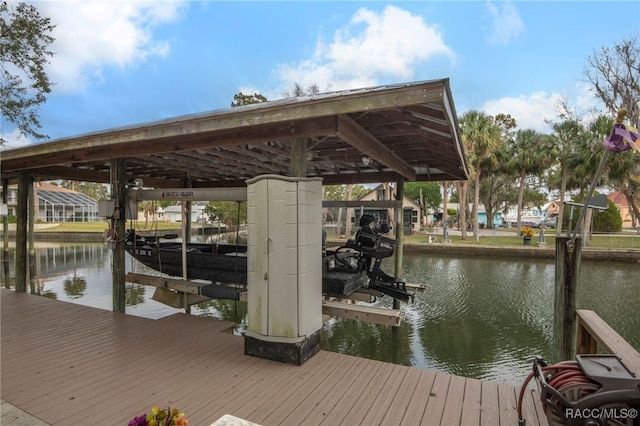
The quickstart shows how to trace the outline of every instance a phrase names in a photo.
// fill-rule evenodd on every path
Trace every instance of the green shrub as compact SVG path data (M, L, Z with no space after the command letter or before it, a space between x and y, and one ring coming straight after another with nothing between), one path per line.
M620 232L622 229L622 219L619 210L611 200L608 200L608 209L603 211L594 210L593 215L593 232L600 233L605 233ZM571 230L575 229L577 220L580 215L581 207L575 207L573 214L572 223L569 225ZM569 222L569 214L570 210L569 206L565 206L563 225L566 227Z
M608 233L615 232L620 232L622 229L622 219L619 210L611 200L608 200L608 210L602 211L594 212L593 223L593 228L594 232Z

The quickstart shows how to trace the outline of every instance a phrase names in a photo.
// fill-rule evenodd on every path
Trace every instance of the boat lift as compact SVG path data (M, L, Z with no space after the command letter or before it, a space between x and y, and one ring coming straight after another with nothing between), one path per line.
M322 305L323 315L340 317L395 326L399 326L401 321L401 310L358 305L352 302L361 301L372 303L385 293L379 291L384 284L374 279L373 285L351 294L340 296L325 295ZM187 221L185 217L185 209L183 205L182 214L183 276L181 280L174 278L149 276L144 274L130 273L126 274L126 281L139 284L155 286L161 291L165 292L163 299L172 306L187 308L191 305L212 299L202 292L202 288L208 284L187 279L187 263L186 259L187 237ZM188 188L144 189L142 180L137 179L128 192L128 197L131 202L165 200L185 202L210 200L243 202L247 200L247 191L246 187L220 188ZM392 286L396 286L399 294L408 290L415 291L424 291L427 286L401 282L397 283L391 282ZM389 201L373 201L357 202L351 202L373 207L378 204L388 207ZM246 301L246 292L238 292L237 288L229 286L229 291L238 293L237 300ZM169 297L168 291L175 292L180 295L180 302L174 297ZM380 273L380 259L376 259L374 267ZM390 277L383 273L383 281L389 281ZM330 205L335 202L323 202L323 206Z

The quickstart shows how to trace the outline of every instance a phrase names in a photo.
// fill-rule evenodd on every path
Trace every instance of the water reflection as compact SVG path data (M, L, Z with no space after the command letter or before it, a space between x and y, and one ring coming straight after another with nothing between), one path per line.
M77 272L78 271L74 270L73 277L64 279L64 290L66 295L71 298L76 298L84 296L84 291L86 290L87 282L85 278L77 276Z
M550 260L479 257L429 256L405 253L404 274L408 282L427 284L427 291L418 294L413 305L403 305L404 320L399 328L333 318L322 330L322 349L471 377L494 380L519 385L530 369L534 355L552 356L553 289L555 277L554 263ZM100 244L49 244L38 247L30 292L65 301L112 310L111 251ZM578 302L578 307L594 310L635 347L640 349L640 285L640 265L609 262L584 262L582 266ZM133 284L126 284L126 313L155 319L185 310L154 301L155 288ZM192 307L192 314L237 322L236 333L246 328L246 303L225 300L213 300ZM126 272L156 274L127 255ZM393 259L385 259L385 269L392 271ZM389 307L390 301L382 298L378 304Z
M429 286L426 292L418 294L414 305L404 306L405 318L396 336L391 332L389 327L343 320L336 320L327 325L323 333L323 345L330 350L472 377L500 381L518 385L530 369L532 359L536 354L551 358L553 343L553 290L555 278L554 262L535 259L503 260L485 257L463 257L441 256L428 258L423 255L405 254L404 271L408 282L425 283ZM577 307L596 311L635 347L640 349L640 288L637 284L640 277L640 266L610 262L583 262Z

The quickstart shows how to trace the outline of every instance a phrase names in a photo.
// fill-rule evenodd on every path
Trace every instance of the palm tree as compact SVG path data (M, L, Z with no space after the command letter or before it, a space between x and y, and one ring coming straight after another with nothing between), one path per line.
M517 232L520 233L521 227L521 222L525 184L526 177L530 174L539 174L549 166L552 158L548 149L545 149L545 136L533 130L528 129L517 131L515 139L511 140L508 146L508 159L503 167L519 175L519 184L517 206Z
M558 218L558 222L556 228L556 236L560 236L562 228L562 224L564 211L564 202L567 189L569 176L569 160L576 145L584 133L584 128L576 119L568 118L561 122L551 124L553 131L553 138L554 148L551 152L554 157L556 157L559 163L561 179L560 186L560 206Z
M474 235L478 236L478 211L480 188L480 183L483 170L494 168L497 164L496 153L502 140L500 128L495 122L493 118L480 111L472 110L465 113L460 120L461 134L464 145L469 157L471 168L472 176L474 176L474 190L473 227Z

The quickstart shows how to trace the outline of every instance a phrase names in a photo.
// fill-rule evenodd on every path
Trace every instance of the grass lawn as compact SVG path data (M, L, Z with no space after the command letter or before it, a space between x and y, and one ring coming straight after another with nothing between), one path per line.
M594 235L589 243L592 248L640 249L640 235L620 233L621 234ZM451 235L450 239L452 243L473 245L477 244L499 246L523 246L522 237L517 236L514 229L513 235L498 234L481 236L477 242L470 231L465 241L458 235ZM40 232L92 232L101 233L108 228L107 220L98 222L65 222L52 227L41 230ZM149 222L145 228L145 221L137 221L135 226L138 231L153 231L157 229L161 231L181 229L181 223ZM404 236L404 243L420 244L428 242L428 234L419 233L409 236ZM545 241L550 248L555 247L555 232L551 230L545 233ZM537 245L539 238L539 233L537 229L531 241L532 246ZM437 235L438 241L442 240L441 232ZM127 227L130 227L131 222L127 222Z
M631 234L608 234L604 235L593 235L590 241L589 247L599 248L632 249L630 248L640 249L640 236ZM523 238L516 235L514 230L513 235L491 235L481 236L478 241L473 236L471 232L467 234L467 239L462 240L461 236L457 235L450 236L451 243L473 245L477 244L495 246L523 246ZM428 242L428 237L423 234L415 234L413 235L404 237L404 242L418 244ZM551 248L555 247L555 232L551 235L545 233L545 243ZM539 233L537 232L532 238L531 245L534 246L539 242ZM437 235L438 241L442 241L442 235Z
M101 233L110 226L107 221L99 221L97 222L64 222L52 227L40 230L38 232L92 232ZM148 223L146 228L144 221L135 222L135 229L143 231L147 230L152 231L156 229L161 230L173 230L182 228L180 223L163 223L165 222ZM127 227L130 227L131 222L127 221Z

